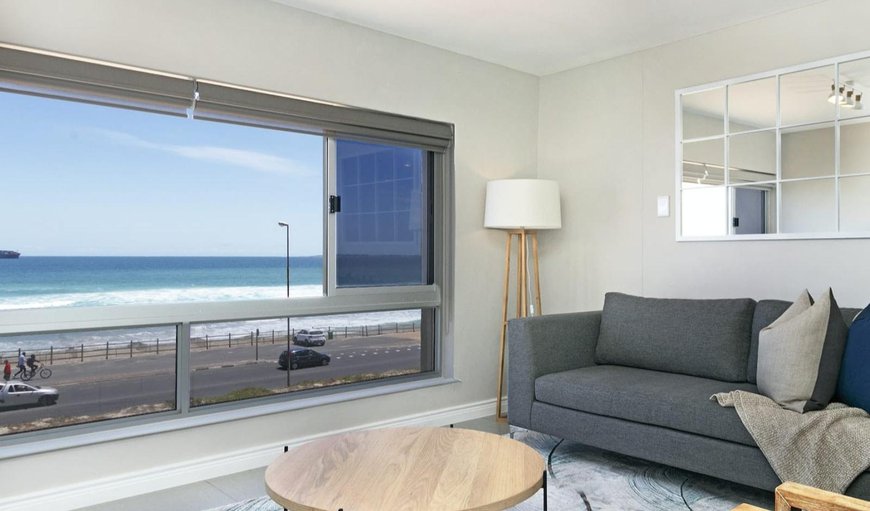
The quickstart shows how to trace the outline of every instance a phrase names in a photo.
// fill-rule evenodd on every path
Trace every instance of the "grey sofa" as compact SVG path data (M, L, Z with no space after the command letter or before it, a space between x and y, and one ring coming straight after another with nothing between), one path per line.
M608 292L603 311L562 314L512 320L508 327L509 354L508 407L509 423L600 448L771 491L781 483L732 408L721 407L708 399L714 393L739 389L755 392L758 334L791 304L785 301L740 299L708 300L683 300L643 298ZM870 498L870 472L864 472L852 484L846 493L864 499ZM843 309L843 317L849 324L859 310Z

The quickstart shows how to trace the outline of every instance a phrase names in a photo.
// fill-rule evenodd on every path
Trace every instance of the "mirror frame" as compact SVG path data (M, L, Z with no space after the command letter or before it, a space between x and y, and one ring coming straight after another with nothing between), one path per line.
M781 122L781 76L826 66L834 66L834 81L836 89L840 88L840 65L863 59L870 59L870 51L864 51L719 81L675 90L675 227L676 241L710 241L820 239L870 238L870 231L843 232L841 228L840 184L843 177L870 176L870 172L840 175L840 128L841 122L852 123L858 118L870 122L870 105L859 115L841 116L841 106L836 102L834 119L829 121L818 121L783 126ZM732 135L751 133L755 130L730 133L729 127L729 94L731 86L767 78L776 78L776 125L758 130L774 131L776 136L776 180L764 181L777 187L774 214L776 232L761 234L732 234L730 225L733 214L732 186L728 181L729 140ZM788 233L781 232L782 224L782 184L795 181L782 178L782 133L785 129L816 124L830 121L834 127L834 174L823 178L834 180L834 212L836 230L828 232L810 232ZM725 177L723 186L728 197L724 220L728 234L707 236L682 236L683 214L683 143L723 139L725 164ZM723 109L723 135L684 139L682 99L684 95L701 92L723 87L725 98ZM866 97L866 101L870 104L870 90L860 90Z

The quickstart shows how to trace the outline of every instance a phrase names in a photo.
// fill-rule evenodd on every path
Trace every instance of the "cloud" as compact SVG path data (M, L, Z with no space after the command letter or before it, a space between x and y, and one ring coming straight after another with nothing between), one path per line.
M245 168L261 172L274 173L297 176L312 174L311 169L294 160L262 152L213 146L178 145L152 142L123 132L94 128L93 132L120 145L143 148L178 155L186 158Z

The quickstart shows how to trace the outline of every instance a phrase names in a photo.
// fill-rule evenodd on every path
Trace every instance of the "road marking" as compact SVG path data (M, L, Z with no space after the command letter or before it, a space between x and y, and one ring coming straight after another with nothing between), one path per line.
M354 356L353 355L349 355L348 358L353 358Z

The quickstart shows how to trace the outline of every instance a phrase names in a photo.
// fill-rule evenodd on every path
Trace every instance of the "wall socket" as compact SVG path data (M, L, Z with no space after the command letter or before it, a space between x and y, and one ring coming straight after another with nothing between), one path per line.
M668 217L670 214L670 205L669 196L666 195L662 196L657 196L657 217Z

